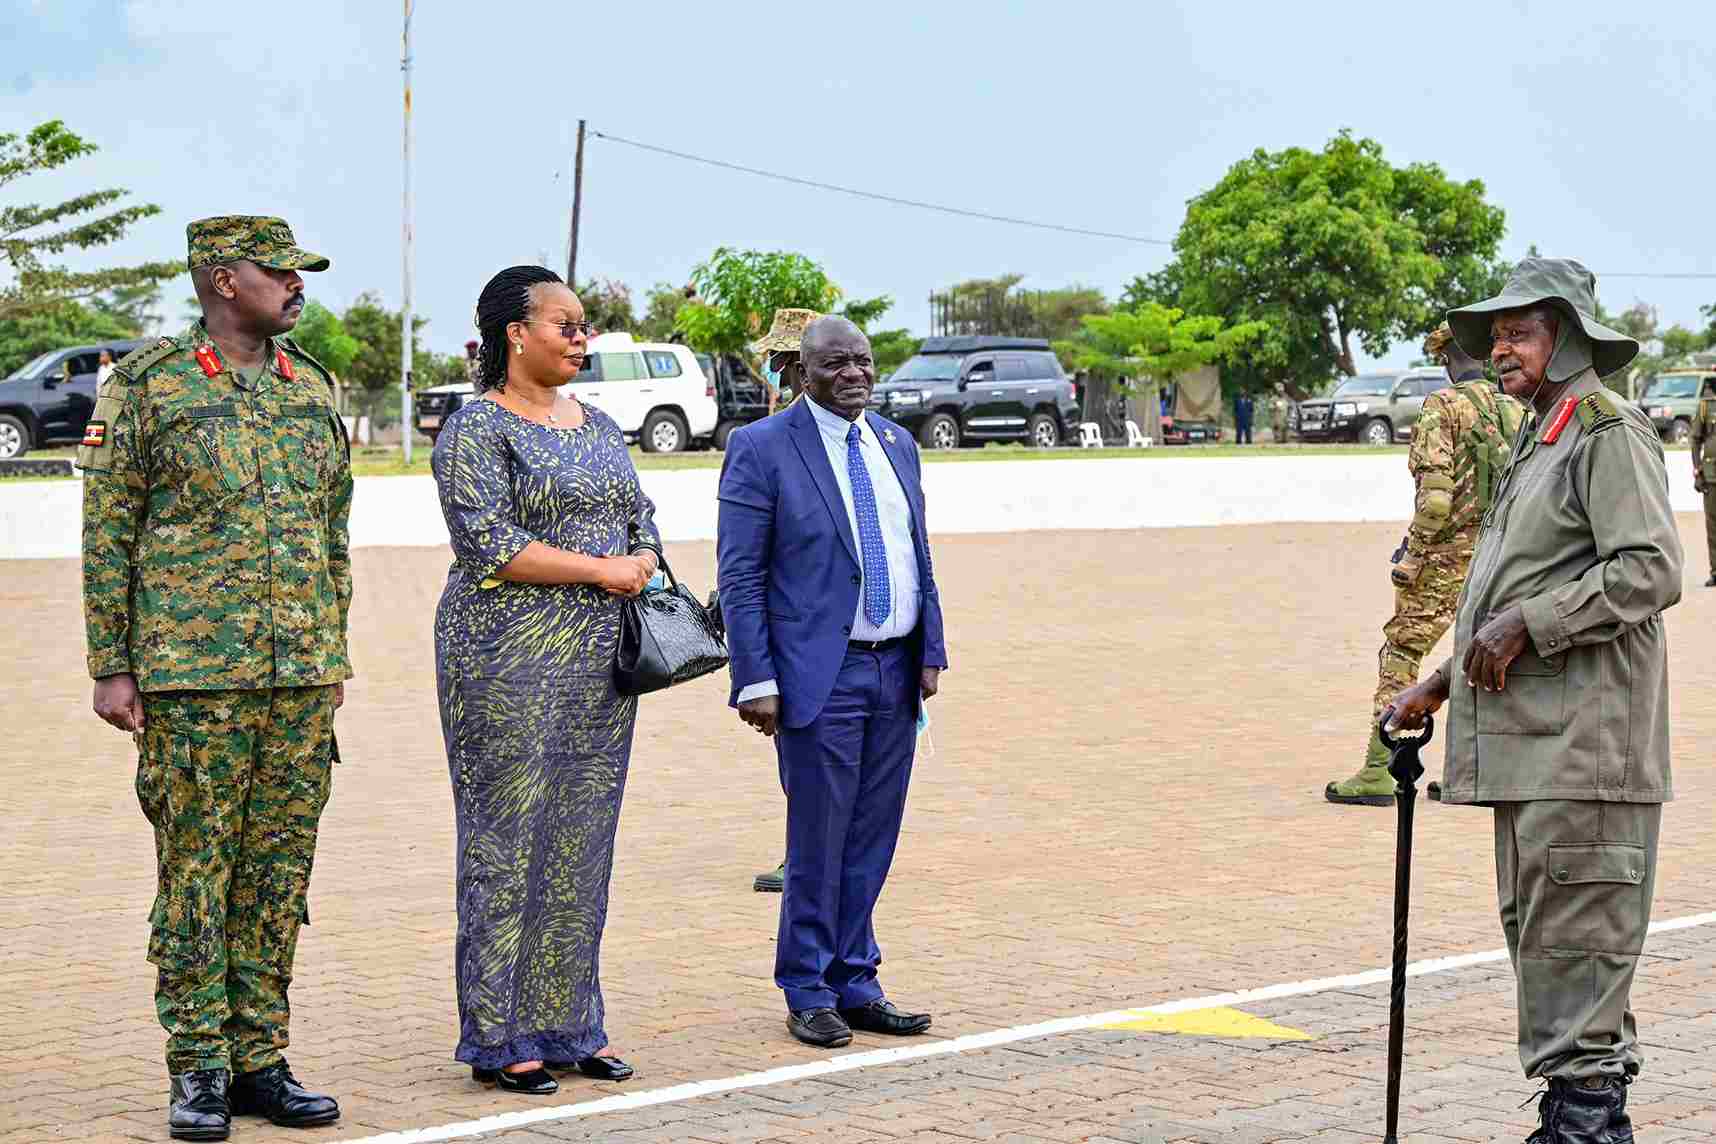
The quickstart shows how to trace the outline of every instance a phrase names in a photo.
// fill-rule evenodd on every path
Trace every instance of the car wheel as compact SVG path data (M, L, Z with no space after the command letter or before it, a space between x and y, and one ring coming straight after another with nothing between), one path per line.
M713 446L716 450L725 451L730 436L741 424L736 421L726 421L717 426L712 439Z
M9 415L0 415L0 459L11 459L22 455L28 451L31 445L29 430L26 424L17 418Z
M1670 444L1683 445L1689 441L1691 434L1691 427L1689 421L1684 418L1676 418L1668 429L1667 439Z
M1393 443L1392 430L1388 421L1382 418L1373 418L1364 427L1361 437L1363 443L1370 446L1387 446Z
M688 442L688 430L682 418L672 411L658 410L648 416L639 434L640 446L644 452L657 453L671 453L683 450Z
M1060 442L1060 432L1058 423L1052 415L1038 412L1029 419L1027 427L1028 442L1031 446L1039 448L1056 448Z
M925 449L949 450L959 447L961 435L958 424L952 416L944 413L937 413L931 415L920 428L918 435L920 443Z

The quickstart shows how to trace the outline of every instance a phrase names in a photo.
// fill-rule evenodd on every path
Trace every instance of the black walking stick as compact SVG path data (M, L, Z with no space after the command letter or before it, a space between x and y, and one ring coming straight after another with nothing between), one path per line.
M1414 811L1418 780L1425 771L1418 754L1432 739L1435 721L1427 715L1421 735L1402 739L1391 738L1386 725L1391 710L1383 716L1379 729L1381 742L1390 752L1389 772L1396 782L1397 838L1392 971L1390 998L1390 1022L1387 1064L1386 1132L1383 1144L1397 1144L1397 1137L1403 1051L1408 927Z

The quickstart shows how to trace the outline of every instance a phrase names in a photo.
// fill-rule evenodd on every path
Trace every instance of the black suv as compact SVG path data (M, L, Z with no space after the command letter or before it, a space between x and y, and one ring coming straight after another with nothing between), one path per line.
M925 339L917 353L874 390L870 405L875 411L911 431L925 448L948 449L992 441L1025 441L1037 447L1053 447L1075 435L1080 411L1073 382L1067 378L1045 339L980 336L944 336Z
M135 349L153 344L153 339L122 340L50 350L0 380L0 459L15 458L36 447L80 442L95 403L100 352L107 349L116 363Z

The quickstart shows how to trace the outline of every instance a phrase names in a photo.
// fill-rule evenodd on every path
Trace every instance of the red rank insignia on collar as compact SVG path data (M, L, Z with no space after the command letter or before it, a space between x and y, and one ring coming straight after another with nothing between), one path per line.
M1554 445L1574 414L1577 402L1573 394L1564 397L1541 439L1542 444Z
M223 368L223 364L218 352L212 344L205 343L197 348L194 354L195 358L205 375L212 378L219 374Z
M278 371L285 380L295 380L295 374L292 364L282 348L276 347L276 358Z

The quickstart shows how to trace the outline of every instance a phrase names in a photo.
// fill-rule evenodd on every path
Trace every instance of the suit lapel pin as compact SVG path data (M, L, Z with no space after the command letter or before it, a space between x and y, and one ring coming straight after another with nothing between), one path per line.
M885 429L883 432L883 439L889 444L893 444L896 440L894 431L891 429Z

